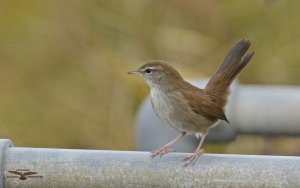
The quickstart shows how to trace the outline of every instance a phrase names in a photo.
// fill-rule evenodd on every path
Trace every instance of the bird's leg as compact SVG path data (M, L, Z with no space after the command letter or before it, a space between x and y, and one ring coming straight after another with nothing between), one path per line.
M186 135L186 133L182 133L168 143L161 148L157 150L152 151L152 157L156 157L158 155L162 156L163 155L171 152L175 152L175 150L171 148L171 144L172 145L175 143L181 138Z
M202 145L207 134L207 133L203 134L201 136L200 142L198 146L192 155L189 156L184 158L184 162L185 160L186 162L184 166L187 166L191 164L194 165L196 161L203 152L203 150L201 148Z

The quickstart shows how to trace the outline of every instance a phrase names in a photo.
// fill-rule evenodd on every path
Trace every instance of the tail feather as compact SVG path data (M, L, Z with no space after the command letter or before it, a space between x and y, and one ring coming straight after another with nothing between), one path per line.
M227 96L229 92L229 87L232 82L240 72L247 64L250 60L254 54L254 52L247 54L243 59L243 57L249 48L251 43L249 42L251 41L244 39L240 39L236 44L229 52L225 59L223 63L213 77L211 78L206 86L205 91L211 95L214 99L214 100L218 105L223 106L225 105L227 100Z
M218 70L217 73L218 74L222 73L225 70L232 67L234 65L240 62L240 60L242 57L246 52L250 46L250 41L245 39L240 39L236 44L228 53L222 64Z

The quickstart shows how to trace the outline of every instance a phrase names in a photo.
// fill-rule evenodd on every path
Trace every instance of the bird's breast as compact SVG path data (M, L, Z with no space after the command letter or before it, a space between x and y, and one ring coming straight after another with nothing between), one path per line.
M153 109L156 115L165 122L170 124L172 120L171 119L171 115L174 111L172 104L172 101L169 95L156 89L151 89L151 101Z
M178 130L183 131L181 127L183 126L186 121L188 114L186 114L188 110L186 106L185 102L181 93L177 91L167 92L156 89L152 89L151 92L151 101L155 114L163 121Z
M192 111L183 95L178 91L174 91L168 92L157 89L151 88L151 101L154 113L164 122L181 132L187 132L189 133L200 132L204 129L207 129L212 123L210 120L203 116Z

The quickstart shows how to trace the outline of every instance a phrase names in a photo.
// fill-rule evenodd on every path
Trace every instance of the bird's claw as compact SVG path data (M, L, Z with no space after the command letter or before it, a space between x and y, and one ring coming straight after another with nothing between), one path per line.
M202 150L197 151L191 155L184 158L184 161L186 161L185 166L184 164L185 167L189 165L192 165L193 166L199 157L201 155L205 152L201 149Z
M165 146L157 150L152 151L152 156L151 154L152 158L153 158L159 155L161 157L165 154L172 152L173 152L177 151L169 146Z

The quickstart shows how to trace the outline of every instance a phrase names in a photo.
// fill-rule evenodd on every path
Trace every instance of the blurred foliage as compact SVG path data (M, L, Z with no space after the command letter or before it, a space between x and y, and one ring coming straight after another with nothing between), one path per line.
M300 55L297 50L300 49L300 1L296 0L285 1L281 0L228 1L188 0L183 1L131 0L126 1L92 0L88 1L48 0L41 1L33 0L1 0L0 8L0 137L12 139L17 146L113 149L133 150L135 146L134 116L140 102L148 92L148 88L140 78L126 76L128 70L135 69L150 59L163 59L173 63L187 77L211 76L222 61L227 51L239 38L246 37L252 41L251 49L256 51L255 57L239 78L243 83L284 84L300 84ZM250 144L255 140L265 146L274 139L251 137L243 137L228 146L228 151L239 151L231 148L237 143ZM254 153L273 153L265 148L253 150ZM284 139L279 143L300 143L296 138L291 142ZM245 149L244 145L236 148Z

